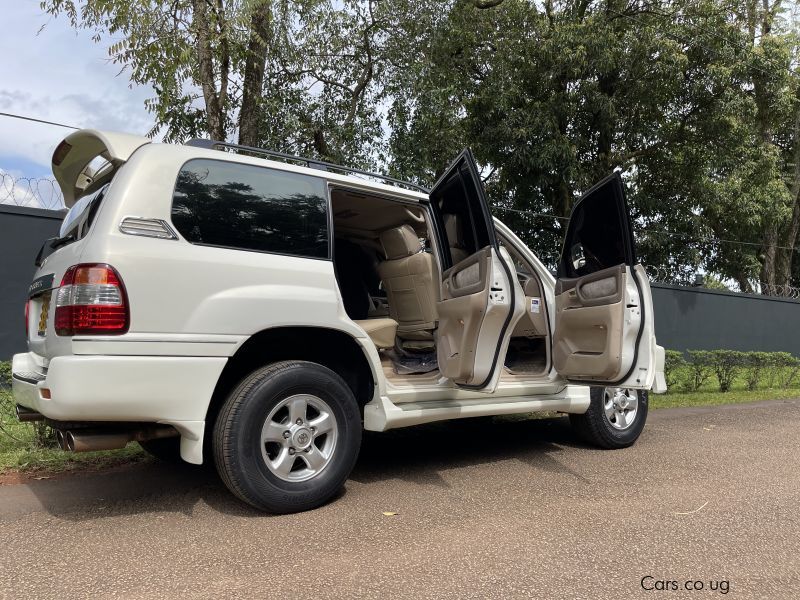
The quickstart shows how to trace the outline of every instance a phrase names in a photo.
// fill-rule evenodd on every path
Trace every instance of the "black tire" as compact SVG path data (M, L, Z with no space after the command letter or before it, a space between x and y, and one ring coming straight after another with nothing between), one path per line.
M330 499L341 489L352 470L358 457L362 436L362 423L359 407L351 390L337 374L322 365L303 361L285 361L266 366L246 376L230 394L221 410L214 426L213 453L218 472L225 485L238 497L255 508L272 513L290 513L316 508ZM304 481L287 481L280 478L268 467L261 448L261 430L273 410L286 399L296 395L311 395L325 402L335 417L336 442L327 465L311 478Z
M573 428L579 436L589 443L604 449L616 449L628 447L635 443L641 434L646 422L648 410L648 392L641 390L631 390L637 392L638 403L635 415L632 422L624 429L616 429L606 416L604 405L606 387L592 387L590 391L591 399L589 408L585 414L570 414L569 418Z
M164 438L138 442L142 449L152 456L162 461L172 463L178 463L183 462L180 453L180 435L174 437Z

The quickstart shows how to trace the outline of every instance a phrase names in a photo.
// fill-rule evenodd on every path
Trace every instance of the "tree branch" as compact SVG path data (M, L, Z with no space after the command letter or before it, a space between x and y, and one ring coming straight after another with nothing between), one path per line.
M198 70L205 103L207 119L207 130L212 139L225 140L224 120L216 87L213 64L213 57L208 23L207 6L206 0L193 0L193 23L196 27L197 37Z
M495 7L500 5L505 0L471 0L474 6L479 9L487 9Z

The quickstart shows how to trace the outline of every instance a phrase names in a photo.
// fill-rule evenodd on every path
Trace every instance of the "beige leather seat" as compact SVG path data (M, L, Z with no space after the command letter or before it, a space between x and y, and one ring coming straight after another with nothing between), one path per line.
M390 316L398 322L397 337L403 340L411 340L432 341L437 319L436 304L439 294L439 282L436 275L437 271L432 254L423 252L418 236L409 224L382 232L380 239L387 260L378 264L378 272L388 297ZM411 343L407 347L416 345Z
M386 349L394 347L396 332L399 324L393 319L387 318L372 318L363 320L355 320L354 322L360 326L369 336L378 349Z
M453 266L468 257L469 255L465 248L463 232L460 218L454 214L444 214L444 225L450 248L452 262Z

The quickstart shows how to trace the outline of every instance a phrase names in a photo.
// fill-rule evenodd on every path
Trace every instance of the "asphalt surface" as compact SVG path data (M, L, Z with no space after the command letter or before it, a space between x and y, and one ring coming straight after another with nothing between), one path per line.
M358 465L340 498L315 511L289 516L263 516L236 501L209 470L156 464L137 465L108 472L0 487L0 598L381 598L789 598L800 598L800 400L712 408L653 411L643 436L633 448L612 452L589 449L574 438L565 419L506 422L468 420L367 436ZM702 583L703 589L686 591L686 581Z

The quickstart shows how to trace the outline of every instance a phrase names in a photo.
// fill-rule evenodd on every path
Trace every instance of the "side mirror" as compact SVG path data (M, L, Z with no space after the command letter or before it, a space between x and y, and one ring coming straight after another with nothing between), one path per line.
M573 269L577 271L582 268L586 266L586 261L584 251L582 244L579 242L573 245L570 251L570 253Z

